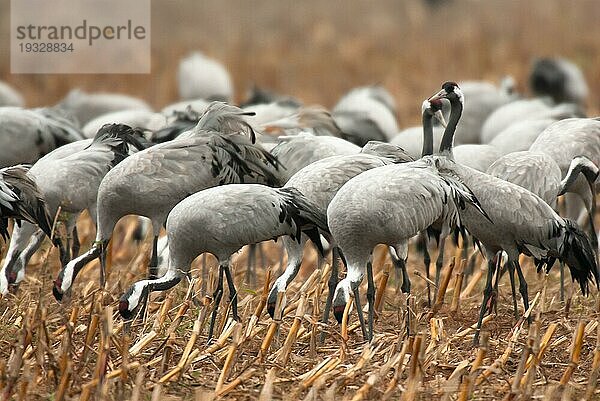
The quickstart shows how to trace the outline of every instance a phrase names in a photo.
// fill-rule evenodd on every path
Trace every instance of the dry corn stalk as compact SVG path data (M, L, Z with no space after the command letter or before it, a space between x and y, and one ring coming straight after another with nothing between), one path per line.
M236 322L234 327L233 334L233 340L229 347L226 359L218 379L215 391L218 394L220 391L231 370L235 354L241 342L242 336L242 326L240 322Z
M378 314L382 313L381 312L386 287L389 279L390 273L390 265L386 264L378 286L377 288L374 306L377 313Z
M297 338L299 328L300 329L307 299L306 293L302 293L301 296L293 323L285 342L283 346L282 351L277 360L281 365L285 365L288 361L292 350L292 348Z
M590 373L587 387L585 393L584 400L589 400L593 397L600 375L600 325L597 325L597 332L596 347L595 345L593 360L591 373Z
M238 386L248 380L256 373L256 369L250 368L244 372L235 379L228 384L222 387L220 391L215 394L219 397L221 397L226 395L233 390Z
M433 317L440 310L443 303L444 299L453 271L455 267L455 258L450 263L446 271L443 276L439 286L436 298L435 304L433 305L432 310L429 317ZM464 263L461 260L459 263L460 264Z
M578 324L573 336L571 351L571 358L568 366L560 380L560 386L564 388L570 380L573 373L579 362L583 343L585 324L581 320Z
M451 304L450 307L450 313L456 313L459 309L461 290L464 277L464 267L466 262L463 260L461 260L457 269L456 268L455 277Z
M275 306L274 318L270 325L266 335L262 343L260 348L259 359L260 362L263 362L266 356L275 334L281 322L281 316L282 310L281 306L285 295L284 293L278 293Z
M482 365L488 350L488 343L489 337L487 333L483 333L476 357L472 364L468 375L465 375L461 384L461 390L458 399L460 401L465 401L469 398L472 393L473 389L473 383L475 379L477 372Z
M402 395L401 400L405 401L414 400L417 398L420 383L422 376L420 365L421 354L423 349L422 345L423 339L422 335L416 335L413 344L410 362L410 365L408 377L406 385L406 391Z

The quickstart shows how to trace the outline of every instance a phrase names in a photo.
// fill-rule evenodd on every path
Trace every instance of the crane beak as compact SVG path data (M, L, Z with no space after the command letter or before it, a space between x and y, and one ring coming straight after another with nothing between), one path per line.
M434 117L439 121L444 128L448 127L447 126L447 123L441 110L439 110L434 113Z
M442 89L434 95L432 96L427 100L431 101L429 102L439 100L446 98L447 94L446 90Z

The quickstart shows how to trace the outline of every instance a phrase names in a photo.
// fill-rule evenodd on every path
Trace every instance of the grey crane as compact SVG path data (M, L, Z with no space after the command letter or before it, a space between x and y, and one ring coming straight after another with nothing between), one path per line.
M600 166L600 120L592 118L569 118L551 124L542 132L531 146L529 150L548 154L557 163L562 173L563 179L567 175L573 159L579 156L586 156L595 166ZM577 218L581 210L581 205L578 198L595 200L595 185L589 186L583 176L579 175L574 183L570 185L565 197L566 199L567 211L566 215L572 218ZM590 219L591 229L595 232L592 219ZM575 192L579 196L574 196Z
M582 117L583 113L579 105L567 103L554 105L549 98L535 98L533 99L523 99L510 102L496 109L486 120L480 132L480 143L489 143L499 134L515 122L521 122L527 120L551 118L557 120L573 117Z
M0 167L4 167L22 163L32 163L36 161L42 156L63 145L84 138L79 129L68 120L57 114L56 110L46 109L31 110L12 107L0 107Z
M183 112L189 108L196 112L196 113L203 114L211 103L211 101L203 99L195 99L191 100L186 100L173 103L166 106L162 108L160 112L167 117L171 117L174 113L179 112Z
M528 150L539 134L551 124L557 120L553 118L542 118L519 121L515 122L504 129L488 143L504 155L509 153Z
M462 119L460 124L457 128L455 139L456 144L476 144L480 143L480 133L484 123L489 115L502 106L515 100L517 96L514 93L514 79L511 77L505 77L499 87L490 82L484 81L466 81L459 83L465 97L466 101Z
M488 273L475 338L478 343L481 323L486 310L486 306L492 294L492 277L495 270L495 256L502 250L508 255L508 267L513 297L515 293L514 270L519 274L519 290L523 299L525 310L529 307L526 281L521 270L518 258L520 253L532 256L537 260L540 268L544 263L549 270L556 259L562 260L569 266L573 280L578 280L583 294L588 294L588 281L595 281L598 286L599 276L594 250L588 238L576 224L559 216L549 205L536 195L520 186L456 163L453 159L453 136L461 115L464 98L457 84L446 81L438 93L431 97L432 100L449 99L451 106L451 113L436 162L439 169L464 181L472 191L490 218L485 218L473 208L468 205L460 213L461 221L472 235L484 246L488 261Z
M285 188L295 188L314 204L324 216L327 211L327 207L339 189L349 180L367 170L393 163L402 163L415 160L400 148L389 144L371 141L362 148L361 153L355 154L329 157L315 162L305 167L292 176L286 183ZM300 242L284 238L283 243L288 256L288 261L285 271L273 284L267 300L267 311L273 318L278 293L284 293L288 285L297 275L301 265L304 247L307 237L303 236ZM338 251L334 244L333 253L332 269L329 284L329 292L324 312L323 322L327 322L331 302L337 281ZM404 273L404 290L408 293L410 283ZM397 259L393 258L397 267L401 267Z
M50 237L51 233L51 222L45 202L41 193L35 181L27 175L28 167L22 165L18 165L0 169L0 236L5 240L9 237L8 228L8 219L13 218L18 226L27 222L38 225L43 232Z
M356 301L358 298L358 288L367 267L369 310L369 331L365 328L359 303L357 309L365 337L370 338L372 334L372 305L374 294L371 266L368 260L374 246L380 243L387 244L398 256L406 282L407 278L405 266L408 239L419 233L433 227L438 232L441 238L445 238L453 227L457 225L456 203L469 202L477 203L467 188L450 176L441 176L432 161L433 145L433 129L432 116L441 114L441 101L425 101L423 105L423 133L424 137L423 158L415 162L390 165L369 170L349 180L335 195L328 208L328 220L334 240L346 257L348 276L337 285L333 296L334 314L337 320L341 321L344 308L349 298L350 291L354 292ZM427 272L430 264L426 263Z
M66 264L57 277L53 290L55 297L60 300L65 292L72 286L75 277L84 265L95 258L100 257L101 265L100 279L103 284L106 247L111 238L113 229L121 217L132 214L148 217L152 222L154 238L150 263L150 278L156 276L158 234L170 210L180 201L195 192L215 186L252 180L261 180L273 184L277 182L271 171L277 164L276 158L254 143L254 131L244 118L245 114L241 109L218 102L214 102L200 120L194 129L174 140L153 146L133 155L106 174L99 187L97 206L98 211L96 241L90 250Z
M345 138L361 147L370 140L388 141L398 133L398 128L395 115L395 103L392 96L383 88L379 86L368 86L353 89L343 96L333 108L332 114L337 124L345 134Z
M93 140L82 140L59 148L45 156L32 166L26 175L37 182L40 193L44 199L50 216L54 217L60 212L68 237L66 247L59 241L61 261L64 265L73 257L77 256L79 251L79 242L76 227L76 220L83 210L87 209L95 225L96 219L96 205L98 188L102 179L108 171L128 156L130 152L143 149L144 145L138 140L139 132L126 125L116 124L107 124L100 129ZM14 229L7 255L0 271L0 294L6 294L11 286L16 286L24 278L26 266L30 258L40 246L44 238L44 232L33 224L25 222Z
M594 183L599 173L599 169L586 156L580 156L573 159L566 177L561 180L562 173L556 162L548 155L544 153L531 151L522 151L507 154L492 164L487 173L525 188L537 195L549 205L556 209L557 197L568 191L580 174L585 178L591 190L577 193L583 200L591 222L593 242L598 243L593 223L594 209L594 201L592 197ZM564 265L561 261L561 283L560 290L561 300L564 300Z
M148 110L141 109L139 110L133 109L135 110L126 110L107 113L99 116L88 122L82 129L84 136L88 138L93 138L101 127L107 124L123 124L132 127L145 129L151 131L155 131L164 127L167 123L167 118L165 115Z
M214 59L208 57L200 52L196 51L181 60L179 66L177 76L179 95L181 99L200 99L226 101L228 102L232 100L234 95L233 83L227 70L221 63Z
M151 110L151 108L145 101L125 94L97 92L98 93L88 93L78 89L74 89L68 93L66 97L56 106L70 113L82 126L95 118L107 113L128 110Z
M281 184L285 184L294 174L304 167L314 162L331 156L355 154L359 153L362 148L341 138L325 136L316 136L307 133L303 133L298 135L278 138L279 144L272 148L271 153L280 160L281 168L279 174Z
M320 106L316 105L314 106L300 107L292 113L284 116L275 120L271 120L261 124L261 130L270 135L275 135L282 134L289 136L303 132L310 133L317 136L333 136L343 138L345 135L337 124L328 110Z
M551 96L555 103L570 102L583 104L588 96L588 86L580 69L572 62L564 58L555 58L546 57L535 60L532 66L529 77L529 85L533 93L538 96Z
M169 214L166 225L169 247L169 264L167 273L162 278L138 281L120 298L119 309L122 316L127 319L133 316L148 292L155 291L163 291L174 286L189 273L190 264L199 255L206 252L215 255L219 262L219 274L216 289L214 293L214 304L208 337L212 337L214 323L223 291L223 273L227 279L233 316L237 321L237 294L230 268L231 256L243 246L287 235L294 241L300 242L302 233L307 235L317 246L322 254L322 247L320 243L319 230L328 231L326 216L297 190L293 188L276 189L258 184L234 184L207 189L196 193L185 199L175 206Z
M341 322L344 309L350 297L350 292L354 292L356 307L365 338L372 339L374 289L372 267L369 258L375 245L384 244L393 247L401 260L406 261L409 239L434 224L441 226L441 234L444 238L459 222L457 208L466 203L477 204L477 200L463 184L450 175L440 174L431 155L417 161L375 168L367 171L351 179L341 187L329 205L327 212L329 227L335 241L344 254L347 264L347 276L337 284L333 298L333 310L337 320ZM365 274L365 266L368 280L367 298L369 303L368 331L364 326L358 291L358 287Z
M190 104L183 111L176 110L171 113L171 120L166 125L152 133L150 140L154 143L160 143L172 140L176 138L183 133L191 130L197 125L204 112L201 113L196 111Z

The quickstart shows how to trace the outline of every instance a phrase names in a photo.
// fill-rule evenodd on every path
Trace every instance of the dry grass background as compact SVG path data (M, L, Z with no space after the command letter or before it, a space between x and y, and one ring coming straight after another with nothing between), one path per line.
M414 293L410 300L411 338L405 339L406 300L396 292L389 261L376 253L376 283L383 291L373 347L366 347L356 326L356 313L352 314L347 340L333 321L325 329L328 335L324 345L317 342L321 328L317 323L326 290L327 272L311 274L316 255L308 250L302 277L288 291L288 309L280 323L259 312L266 269L259 268L256 284L244 283L245 252L234 262L239 292L241 323L224 320L226 305L222 309L218 343L206 346L205 307L195 307L186 297L186 284L154 300L145 323L137 322L127 331L115 312L117 298L130 284L144 276L149 245L135 246L129 238L132 220L121 223L114 237L111 268L105 292L97 289L97 263L91 263L79 277L72 301L58 305L49 291L59 266L56 252L47 247L37 254L19 291L0 300L0 385L3 399L211 399L216 389L224 399L413 399L526 399L533 398L600 399L595 389L600 361L597 291L586 300L576 288L568 308L558 300L558 279L556 271L544 280L529 262L525 263L531 300L538 296L532 312L535 323L530 326L513 318L507 279L501 280L498 312L486 323L487 347L473 348L471 326L475 321L482 288L480 268L465 278L461 297L455 295L456 271L450 275L444 304L432 316L426 304L425 281L415 273L423 270L414 251L409 261ZM31 107L57 102L71 88L123 92L141 96L157 108L176 99L175 76L178 58L196 48L224 61L231 71L240 99L251 81L300 98L307 102L331 106L342 93L355 85L381 83L391 90L399 104L399 120L404 127L418 121L421 100L447 79L498 79L512 73L522 88L532 57L559 54L575 60L583 69L591 88L589 112L599 111L600 68L600 2L545 0L517 1L456 1L435 9L426 8L421 1L244 1L154 1L152 5L152 75L10 75L8 59L8 29L0 31L0 77L22 90ZM266 265L279 270L279 247L268 244ZM88 220L82 217L80 234L88 245L94 234ZM0 2L0 26L9 27L8 0ZM263 341L277 328L270 347ZM453 297L460 301L456 312L450 307Z

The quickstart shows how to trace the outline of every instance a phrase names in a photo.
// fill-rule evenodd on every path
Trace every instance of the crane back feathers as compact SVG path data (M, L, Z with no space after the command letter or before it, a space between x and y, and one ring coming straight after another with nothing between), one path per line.
M243 132L249 136L253 144L256 140L255 131L251 124L244 117L256 115L254 112L248 112L234 106L221 102L212 102L200 118L194 130L195 132L204 131L216 131L225 134L230 134Z
M130 151L130 146L131 146L138 150L144 150L146 147L139 138L143 138L143 131L137 128L133 128L124 124L105 124L97 133L88 148L98 144L102 144L107 146L114 152L114 157L109 166L114 167L128 156Z
M279 180L269 168L271 166L278 170L279 164L277 158L259 146L248 143L248 139L242 135L237 135L227 136L214 133L207 144L215 156L212 161L211 170L213 177L218 177L220 185L231 183L243 183L246 177L251 177L253 178L262 177L265 183L269 185L274 186L278 184Z
M15 218L18 225L20 220L25 220L39 226L46 235L51 236L51 220L44 200L40 191L35 182L31 177L27 175L28 168L22 165L17 165L0 170L0 234L4 239L8 238L7 225L7 218Z
M321 255L325 255L320 239L319 230L329 234L326 215L320 211L318 207L311 202L299 191L295 188L291 187L277 189L281 197L281 206L279 217L280 223L286 223L291 227L295 227L296 232L290 236L294 240L300 243L301 239L301 233L304 232L316 246Z

